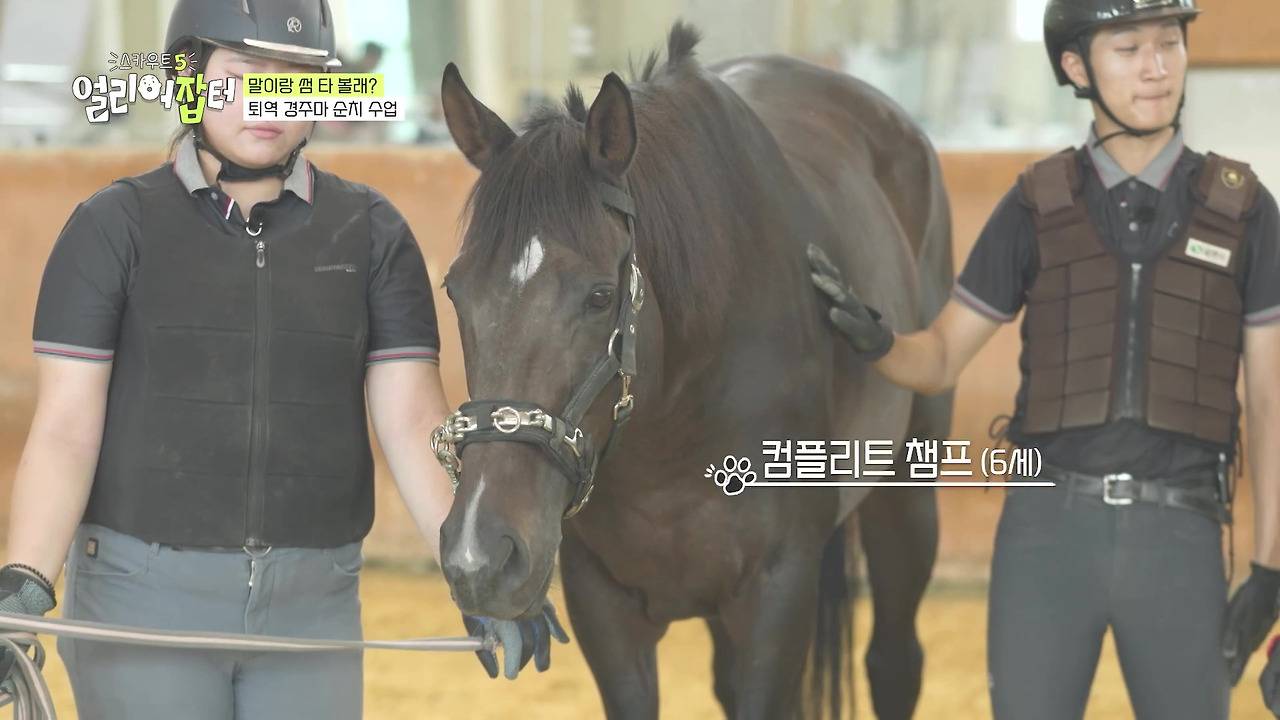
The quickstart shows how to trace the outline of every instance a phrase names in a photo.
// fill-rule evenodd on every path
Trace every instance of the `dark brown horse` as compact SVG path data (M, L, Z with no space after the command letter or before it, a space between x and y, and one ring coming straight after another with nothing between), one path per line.
M924 399L892 386L833 336L810 280L805 248L811 240L826 250L861 296L901 331L917 330L940 310L952 281L949 215L936 157L922 133L889 99L857 80L784 57L754 57L703 68L692 55L698 32L680 23L670 33L665 64L650 58L630 88L611 72L589 110L572 86L561 110L548 109L530 119L520 136L471 95L453 65L445 73L442 98L451 134L481 174L469 200L466 237L444 283L457 309L471 398L501 398L472 406L487 439L522 439L465 445L456 500L441 532L444 572L463 612L513 619L536 608L551 580L557 548L570 620L611 719L657 716L656 644L674 619L705 617L714 641L715 692L729 717L773 719L840 704L851 634L844 555L847 515L858 505L876 618L867 661L875 709L881 718L909 718L918 696L923 659L914 618L936 556L936 499L928 489L753 489L729 498L703 472L726 455L746 456L759 473L764 439L870 439L941 438L949 431L950 397ZM562 520L580 505L592 476L596 486L583 512ZM634 238L629 232L629 198L634 201ZM616 406L631 419L615 427ZM599 467L582 459L600 451Z

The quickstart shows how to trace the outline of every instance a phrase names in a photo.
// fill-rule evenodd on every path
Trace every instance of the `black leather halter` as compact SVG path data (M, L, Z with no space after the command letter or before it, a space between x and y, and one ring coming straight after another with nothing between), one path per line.
M431 438L432 449L450 476L456 490L461 469L461 453L470 443L496 441L523 442L540 448L561 470L575 486L574 496L562 517L570 518L585 506L593 489L596 468L610 447L617 429L628 420L635 402L629 385L636 372L636 323L644 298L641 275L636 262L634 233L635 217L634 203L626 191L610 184L596 183L602 202L625 216L629 243L618 274L630 292L620 299L617 320L604 352L558 417L535 403L512 400L472 400L463 404L434 431ZM613 406L613 420L603 447L597 454L590 438L579 427L586 412L616 375L622 379L621 398Z

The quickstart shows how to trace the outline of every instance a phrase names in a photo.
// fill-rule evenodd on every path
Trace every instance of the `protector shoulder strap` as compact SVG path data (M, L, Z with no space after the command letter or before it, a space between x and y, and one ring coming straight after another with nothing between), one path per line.
M1259 184L1258 178L1248 164L1208 152L1195 189L1196 195L1204 207L1233 222L1237 222L1252 209L1257 199Z
M1047 217L1071 208L1077 204L1081 186L1081 180L1074 148L1069 148L1032 164L1022 173L1019 180L1023 196L1039 217Z

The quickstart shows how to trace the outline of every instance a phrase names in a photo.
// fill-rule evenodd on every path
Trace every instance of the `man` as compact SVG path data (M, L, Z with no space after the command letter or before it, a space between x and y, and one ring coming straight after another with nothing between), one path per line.
M996 537L990 591L988 648L990 693L996 719L1082 717L1105 630L1111 628L1136 716L1140 718L1227 718L1229 689L1276 619L1280 574L1280 399L1280 224L1275 201L1245 164L1186 150L1178 123L1185 90L1187 25L1198 13L1194 0L1050 0L1045 15L1045 42L1058 81L1092 103L1095 120L1086 146L1035 163L1000 203L975 246L947 305L926 331L896 336L844 284L818 251L811 249L815 283L832 300L831 320L868 362L900 385L928 393L949 389L979 348L1023 307L1021 383L1008 435L1018 446L1039 448L1052 489L1020 488L1008 491ZM1221 544L1240 413L1234 390L1241 360L1245 370L1251 469L1257 506L1254 570L1227 607Z

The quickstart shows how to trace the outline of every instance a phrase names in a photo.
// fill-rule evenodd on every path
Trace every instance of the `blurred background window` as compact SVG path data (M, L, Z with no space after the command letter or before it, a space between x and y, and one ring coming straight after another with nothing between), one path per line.
M437 100L441 72L446 62L457 61L474 92L513 124L539 104L561 97L566 81L579 82L590 100L605 72L623 70L662 44L667 28L679 17L698 25L706 36L699 51L706 62L749 53L785 53L862 78L891 96L917 119L940 148L958 150L1056 149L1081 142L1090 115L1088 106L1055 84L1040 41L1044 0L651 0L642 4L619 0L331 0L337 24L339 49L349 71L383 72L387 95L406 101L405 121L393 123L328 123L317 131L316 141L359 143L440 143L449 141ZM69 83L77 74L94 77L107 71L109 52L161 51L171 0L0 0L0 146L156 143L177 122L156 103L136 103L104 126L85 122L83 104L72 97ZM1213 85L1202 94L1245 99L1277 87L1276 72L1210 68L1192 71L1187 125L1199 118L1228 144L1238 133L1224 127L1221 110L1195 95L1202 85ZM1206 2L1208 12L1223 11L1224 2Z

